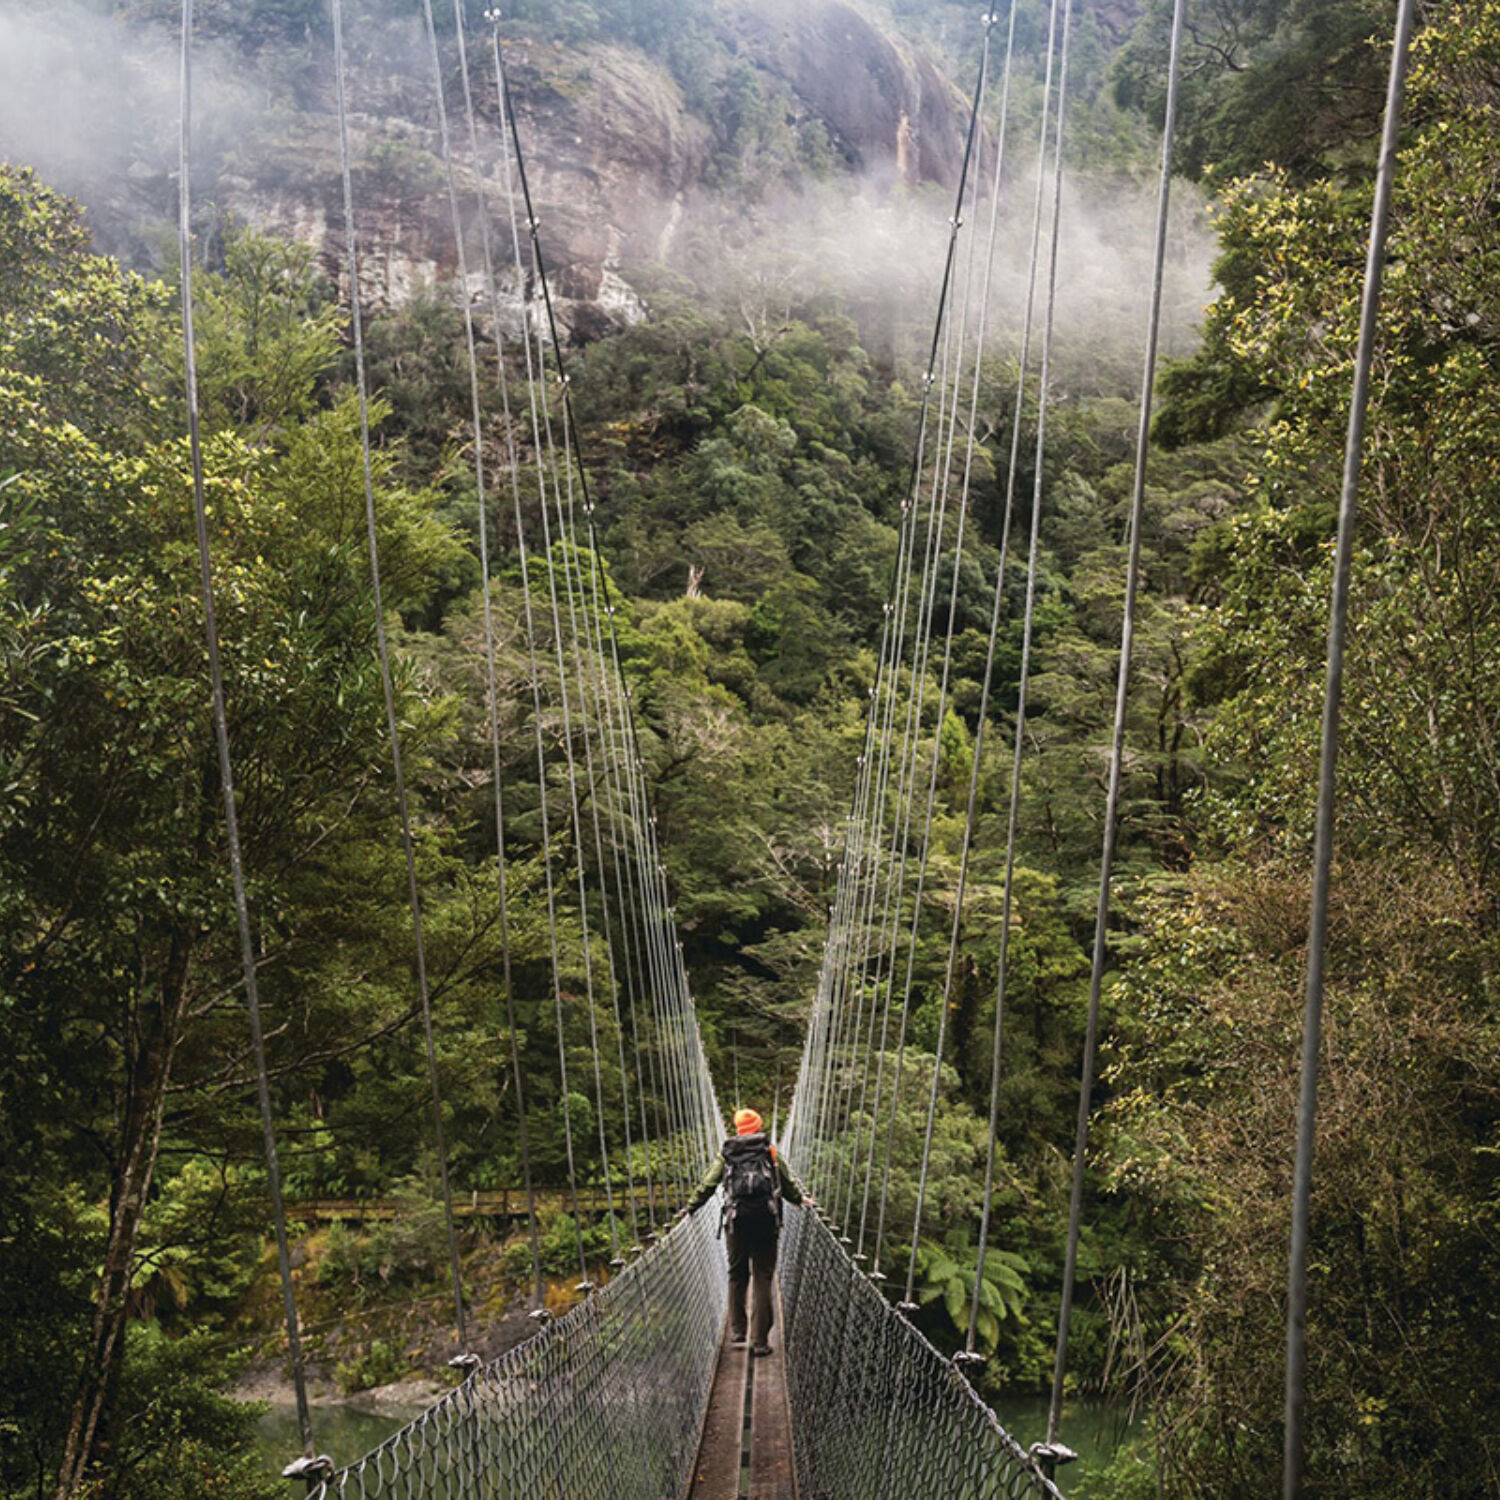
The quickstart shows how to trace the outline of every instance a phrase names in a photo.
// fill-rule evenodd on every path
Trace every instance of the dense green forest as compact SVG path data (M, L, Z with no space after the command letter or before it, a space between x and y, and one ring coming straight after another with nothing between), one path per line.
M252 1452L255 1409L230 1395L234 1376L283 1354L267 1315L273 1267L197 597L176 286L98 252L76 207L20 163L0 167L0 1475L7 1495L44 1495L81 1401L101 1413L84 1489L107 1496L281 1491ZM1391 7L1349 0L1218 0L1192 9L1178 169L1208 184L1219 258L1195 351L1161 376L1147 503L1118 895L1075 1336L1077 1388L1115 1397L1139 1414L1109 1470L1078 1477L1070 1493L1252 1500L1274 1491L1280 1464L1283 1287L1327 592ZM1415 45L1370 424L1347 682L1321 1139L1313 1225L1308 1495L1497 1495L1500 1029L1492 990L1500 924L1500 10L1487 0L1429 6ZM649 316L569 352L583 456L669 885L721 1101L785 1110L821 955L917 429L939 261L901 267L900 295L862 296L847 277L748 293L709 276L713 246L634 268ZM289 1198L399 1197L395 1226L310 1235L299 1262L302 1291L332 1319L406 1319L443 1291L410 926L365 553L358 411L338 291L310 252L226 219L203 233L196 286L208 492L251 900ZM563 910L571 1095L565 1102L549 1014L552 991L523 607L513 529L491 536L518 1026L496 1001L501 961L463 318L450 286L425 286L369 326L376 493L405 755L416 807L439 1064L454 1185L462 1192L517 1183L513 1044L525 1077L538 1178L563 1180L564 1103L579 1141L622 1146L613 1016L586 1014L576 905ZM1002 1088L986 1394L1039 1390L1050 1376L1122 594L1137 348L1103 324L1060 348L1046 456L1041 560ZM975 1236L983 1172L1023 566L1013 548L937 1134L921 1324L944 1348L960 1337L943 1295ZM941 751L932 869L911 1011L912 1083L897 1107L891 1262L903 1271L996 566L1017 361L1012 329L989 350L972 516L956 597L949 712L924 730ZM711 176L722 203L766 201L838 179L828 134L719 43L709 0L524 5L523 36L639 48L663 62L713 130ZM1170 4L1081 6L1069 163L1100 202L1150 175ZM327 25L314 0L205 5L203 26L297 100L318 86L298 58ZM977 57L971 5L895 0L881 22L921 41L958 80ZM530 1259L484 1230L462 1247L474 1302L497 1314L524 1293ZM347 1389L404 1374L409 1339L313 1339ZM1018 130L1039 110L1045 6L1022 6ZM549 1217L546 1270L568 1280L580 1233L602 1263L601 1228Z

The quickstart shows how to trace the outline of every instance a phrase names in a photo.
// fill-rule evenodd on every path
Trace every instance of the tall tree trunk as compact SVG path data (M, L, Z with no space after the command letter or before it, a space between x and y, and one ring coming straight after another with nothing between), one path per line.
M72 1500L98 1448L102 1419L122 1368L129 1293L135 1250L155 1167L171 1065L180 1037L189 964L190 939L181 931L172 938L158 1000L145 1009L143 1025L126 1063L127 1088L115 1177L111 1187L110 1225L93 1315L88 1358L73 1405L54 1500Z

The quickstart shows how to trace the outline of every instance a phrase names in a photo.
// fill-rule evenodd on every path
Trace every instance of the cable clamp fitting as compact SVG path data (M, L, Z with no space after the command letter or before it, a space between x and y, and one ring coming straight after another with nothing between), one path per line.
M975 1351L967 1350L960 1350L952 1356L952 1363L957 1367L962 1368L982 1365L987 1362L987 1357Z
M469 1378L483 1363L478 1353L466 1352L451 1357L447 1362L449 1368L462 1371L465 1379Z
M895 1303L896 1311L909 1321L919 1310L919 1304L913 1301L903 1300Z
M334 1460L327 1454L312 1457L304 1456L298 1458L284 1467L282 1471L282 1478L304 1481L311 1487L324 1482L331 1478L336 1471Z
M1060 1442L1036 1442L1027 1449L1028 1455L1048 1479L1053 1478L1056 1468L1076 1460L1078 1456L1076 1452Z

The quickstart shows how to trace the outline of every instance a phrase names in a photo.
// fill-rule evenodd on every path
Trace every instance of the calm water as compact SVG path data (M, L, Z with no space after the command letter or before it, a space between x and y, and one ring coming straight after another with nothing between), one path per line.
M347 1406L314 1406L312 1413L315 1450L332 1456L339 1465L347 1464L373 1449L416 1415L416 1411L398 1415L377 1414ZM275 1474L302 1452L295 1407L275 1406L263 1417L259 1425L258 1444L270 1468Z
M1078 1398L1064 1404L1059 1438L1080 1455L1073 1472L1086 1465L1091 1467L1109 1459L1130 1431L1123 1408L1096 1398ZM1003 1398L995 1403L994 1409L1002 1424L1024 1448L1045 1439L1049 1402L1044 1395Z
M346 1464L373 1449L417 1414L393 1415L372 1413L347 1406L315 1406L313 1416L316 1451L331 1454L338 1464ZM1075 1472L1107 1462L1129 1430L1120 1408L1096 1399L1078 1399L1066 1404L1061 1437L1081 1455ZM300 1441L294 1408L275 1407L260 1421L259 1444L268 1466L275 1472L300 1453ZM1045 1437L1048 1403L1043 1396L1021 1396L1001 1399L995 1409L1003 1425L1024 1447Z

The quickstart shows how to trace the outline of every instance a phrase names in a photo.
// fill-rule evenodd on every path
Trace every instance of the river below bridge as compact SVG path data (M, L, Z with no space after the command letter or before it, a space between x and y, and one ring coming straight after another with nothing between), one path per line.
M420 1408L383 1407L378 1410L350 1403L328 1403L315 1406L313 1416L317 1451L328 1453L342 1466L370 1451L419 1413ZM1121 1405L1087 1397L1067 1403L1063 1434L1089 1468L1108 1460L1130 1430L1125 1408ZM261 1419L258 1438L267 1463L277 1471L301 1451L295 1409L278 1403ZM1045 1437L1048 1403L1044 1396L1019 1395L1000 1399L994 1407L1002 1423L1024 1447Z

